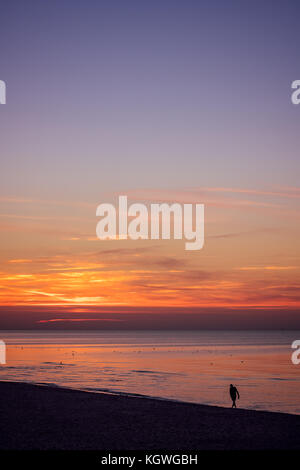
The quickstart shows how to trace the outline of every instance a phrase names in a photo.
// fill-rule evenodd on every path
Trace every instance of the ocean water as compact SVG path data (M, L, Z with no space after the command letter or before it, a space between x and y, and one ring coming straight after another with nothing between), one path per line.
M300 365L294 365L291 360L292 349L291 344L295 339L300 339L300 331L90 331L86 332L72 331L45 332L35 331L0 331L0 339L6 342L7 360L5 365L0 365L0 380L48 384L98 392L141 395L213 405L230 406L229 387L230 383L236 385L242 397L236 404L242 408L293 413L300 414Z

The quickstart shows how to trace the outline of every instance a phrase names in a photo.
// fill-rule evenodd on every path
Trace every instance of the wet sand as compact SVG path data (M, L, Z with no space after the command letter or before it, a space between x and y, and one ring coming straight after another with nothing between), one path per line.
M300 449L300 416L278 413L226 408L145 398L141 398L93 393L53 387L9 382L0 382L0 449L21 450L178 450L268 450L279 449L283 450Z

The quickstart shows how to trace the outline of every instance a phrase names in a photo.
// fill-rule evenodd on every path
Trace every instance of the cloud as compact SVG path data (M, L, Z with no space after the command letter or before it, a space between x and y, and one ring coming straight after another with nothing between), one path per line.
M261 270L280 271L284 271L289 270L300 269L299 266L270 266L266 265L268 266L249 266L237 268L236 269L243 271L254 271Z
M171 203L175 202L183 204L186 203L194 204L199 203L203 203L207 206L223 208L240 208L244 209L259 208L279 208L284 207L282 204L269 202L264 200L260 201L248 199L244 199L218 197L218 193L223 193L215 188L204 188L202 189L181 189L177 190L161 189L133 190L128 190L126 194L131 199L151 203L149 202ZM229 188L225 193L238 194ZM216 193L215 197L211 197L210 193ZM253 191L252 195L257 193ZM250 194L246 192L243 194Z
M237 188L215 187L206 187L199 190L205 192L221 193L244 194L250 195L265 196L270 196L284 198L300 198L300 188L290 187L280 188L272 190L265 190L249 189Z
M55 318L53 319L49 319L37 320L36 323L48 323L67 322L120 322L125 321L121 319L117 319L97 318Z
M85 202L81 201L75 201L53 200L49 200L32 198L16 197L8 197L2 196L0 199L0 203L18 204L37 205L49 205L71 207L79 207L94 208L96 203Z
M7 262L11 263L20 264L25 264L32 263L32 260L30 259L12 259Z

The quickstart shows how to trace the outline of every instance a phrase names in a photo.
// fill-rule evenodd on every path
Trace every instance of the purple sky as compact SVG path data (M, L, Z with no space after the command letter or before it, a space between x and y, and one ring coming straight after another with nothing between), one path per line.
M1 78L7 82L7 107L1 109L1 153L4 157L0 191L6 195L36 195L43 197L78 198L78 194L88 201L98 201L102 191L142 187L242 186L251 187L269 183L297 186L299 173L298 140L300 107L290 105L290 83L300 77L299 52L299 2L265 1L156 1L152 2L128 1L42 1L8 1L1 5L0 29L1 49Z

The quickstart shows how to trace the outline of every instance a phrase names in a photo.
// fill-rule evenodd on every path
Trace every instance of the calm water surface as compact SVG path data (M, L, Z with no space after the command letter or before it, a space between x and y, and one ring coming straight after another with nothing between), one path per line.
M300 339L300 331L199 331L130 331L118 332L114 331L74 332L0 331L0 338L7 343L7 365L0 365L0 380L18 381L50 384L88 390L130 394L138 394L199 403L226 406L230 405L228 390L230 383L234 383L240 391L241 399L238 405L244 408L287 412L300 414L300 366L293 365L291 361L291 343L296 339Z

